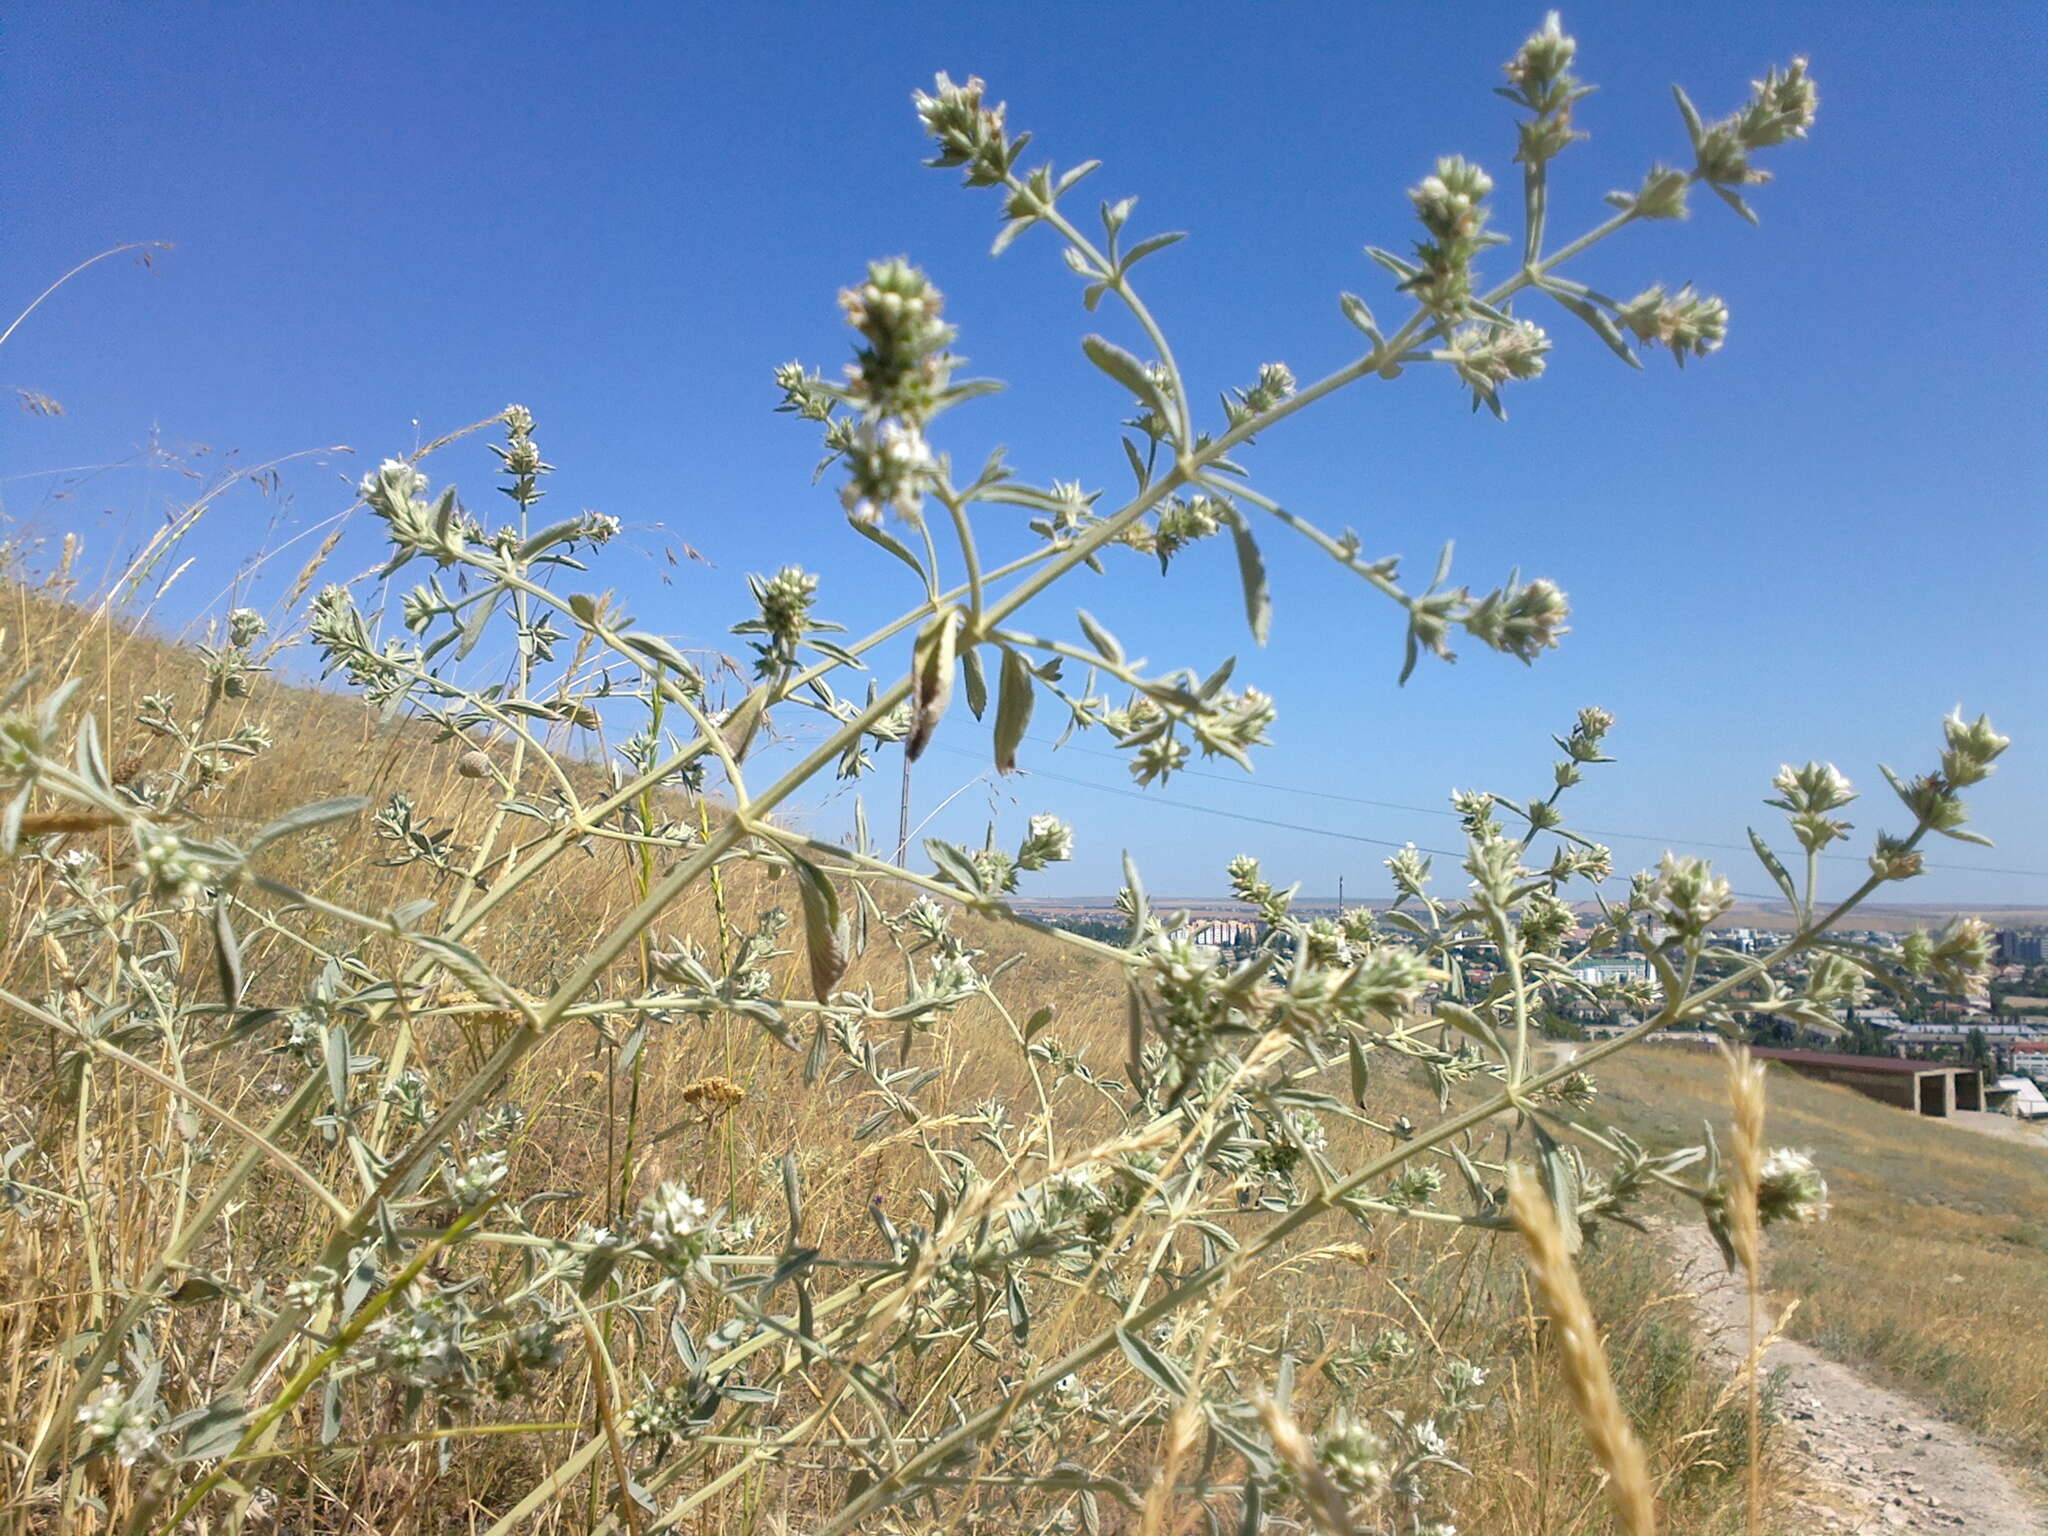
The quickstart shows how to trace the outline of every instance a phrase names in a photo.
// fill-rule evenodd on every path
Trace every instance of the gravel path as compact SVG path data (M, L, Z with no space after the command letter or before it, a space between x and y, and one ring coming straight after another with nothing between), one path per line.
M1810 1463L1821 1499L1807 1508L1815 1531L1949 1533L1965 1531L1975 1536L2048 1536L2048 1508L2028 1495L1976 1438L1908 1398L1872 1384L1850 1368L1825 1359L1801 1344L1782 1340L1766 1351L1764 1369L1787 1371L1782 1400L1791 1446ZM1746 1352L1747 1300L1745 1288L1725 1270L1720 1254L1705 1230L1697 1225L1664 1231L1686 1288L1695 1291L1703 1327L1732 1366Z

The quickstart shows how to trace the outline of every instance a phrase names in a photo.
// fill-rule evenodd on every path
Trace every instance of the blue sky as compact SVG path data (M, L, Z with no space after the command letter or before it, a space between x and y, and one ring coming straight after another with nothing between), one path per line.
M808 431L772 413L771 367L794 356L835 371L848 352L833 297L874 256L909 254L943 287L973 368L1012 387L945 419L940 443L965 463L1002 441L1025 477L1127 485L1111 426L1125 403L1078 352L1092 319L1044 233L990 261L994 202L927 168L908 94L938 70L985 76L1039 156L1105 160L1082 199L1138 194L1137 228L1193 232L1143 274L1201 400L1280 358L1309 379L1354 354L1338 291L1402 309L1360 247L1414 239L1405 192L1441 153L1465 152L1510 182L1513 133L1498 66L1542 16L1540 6L340 7L50 4L18 13L3 44L0 293L9 316L72 262L123 239L174 241L150 271L107 262L58 294L0 351L0 383L49 393L63 417L0 416L0 495L20 526L81 531L110 560L188 484L134 467L66 479L42 471L126 460L151 439L254 460L345 442L355 458L293 464L287 505L230 497L166 613L181 619L222 591L241 552L343 511L353 479L378 458L519 399L537 412L557 509L610 511L630 532L601 572L650 627L707 646L744 612L744 575L796 560L825 574L821 611L860 630L908 603L907 574L846 531ZM1740 842L1779 761L1831 756L1866 789L1858 837L1901 821L1874 765L1929 766L1947 709L1988 710L2017 743L1973 801L1996 852L1945 844L1916 898L2048 903L2048 862L2048 712L2042 678L2043 147L2037 85L2048 52L2037 7L1587 5L1570 9L1592 138L1557 163L1552 228L1573 233L1685 141L1667 87L1679 80L1710 117L1733 108L1765 67L1807 53L1823 95L1814 138L1772 154L1754 230L1705 197L1691 221L1633 231L1574 270L1610 292L1691 280L1731 304L1729 346L1681 374L1661 355L1631 374L1565 316L1528 310L1558 336L1549 376L1511 391L1507 424L1472 414L1447 374L1364 384L1267 435L1249 457L1269 494L1422 569L1455 536L1460 578L1489 587L1516 564L1573 594L1576 631L1533 669L1481 652L1397 686L1398 615L1309 548L1266 534L1279 617L1263 653L1244 636L1228 547L1197 548L1165 578L1135 556L1030 611L1049 630L1086 605L1153 662L1208 668L1227 654L1281 701L1274 746L1249 782L1224 765L1138 801L1114 760L1030 749L1032 776L981 786L987 733L959 711L918 773L919 815L964 787L931 829L976 842L992 810L1010 840L1029 810L1056 809L1077 825L1081 854L1034 891L1105 892L1128 846L1160 891L1214 892L1230 854L1252 850L1312 892L1382 890L1375 839L1449 846L1448 788L1545 789L1551 735L1585 702L1614 711L1616 757L1575 794L1577 821L1612 833L1625 869L1673 845ZM484 507L493 463L474 444L432 462ZM894 824L894 773L864 784L875 823ZM845 829L845 795L799 808L825 834ZM715 564L669 567L655 552L680 540ZM1726 854L1741 889L1768 889L1747 855ZM1308 828L1233 823L1164 800ZM373 557L366 529L343 548L354 570ZM992 508L989 541L1022 547Z

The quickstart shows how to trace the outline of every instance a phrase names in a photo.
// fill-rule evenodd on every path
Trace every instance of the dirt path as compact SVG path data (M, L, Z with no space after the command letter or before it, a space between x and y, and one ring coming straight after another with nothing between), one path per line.
M2011 1116L1992 1112L1957 1110L1949 1119L1949 1123L1984 1134L2034 1147L2048 1151L2048 1122L2023 1122Z
M1815 1531L1969 1533L1973 1536L2048 1536L2048 1510L2026 1494L1975 1438L1911 1400L1878 1386L1796 1342L1780 1341L1765 1353L1765 1371L1787 1370L1782 1400L1792 1448L1807 1459L1826 1500L1809 1507ZM1746 1352L1747 1291L1727 1273L1712 1239L1697 1225L1668 1228L1663 1234L1679 1264L1681 1282L1698 1295L1698 1307L1708 1336L1733 1365Z

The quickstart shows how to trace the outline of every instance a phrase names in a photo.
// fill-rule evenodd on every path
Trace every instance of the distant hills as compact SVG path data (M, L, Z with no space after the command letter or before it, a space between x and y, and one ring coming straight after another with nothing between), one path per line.
M2048 927L2048 906L1954 903L1868 902L1858 908L1845 925L1852 929L1902 933L1916 928L1936 927L1956 916L1977 916L1995 929ZM1064 897L1012 898L1011 906L1038 916L1105 916L1115 912L1115 895L1081 895ZM1149 894L1154 909L1187 912L1198 918L1243 917L1248 910L1229 896ZM1728 928L1789 929L1793 921L1785 904L1739 901L1715 926ZM1334 896L1297 896L1294 908L1308 914L1333 913L1338 906ZM1346 908L1390 906L1391 895L1346 897ZM1598 916L1596 905L1581 901L1572 905L1585 916Z

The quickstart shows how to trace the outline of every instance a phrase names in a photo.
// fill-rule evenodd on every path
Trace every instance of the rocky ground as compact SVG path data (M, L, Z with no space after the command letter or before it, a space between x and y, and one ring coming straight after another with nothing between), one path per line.
M2048 1508L1977 1439L1924 1407L1790 1340L1779 1340L1765 1353L1764 1372L1786 1372L1778 1400L1793 1450L1809 1464L1814 1481L1801 1510L1815 1532L1968 1532L1975 1536L2048 1536ZM1694 1226L1664 1232L1686 1288L1695 1292L1703 1327L1733 1368L1747 1350L1747 1295L1739 1279L1727 1273L1717 1248L1702 1228Z

